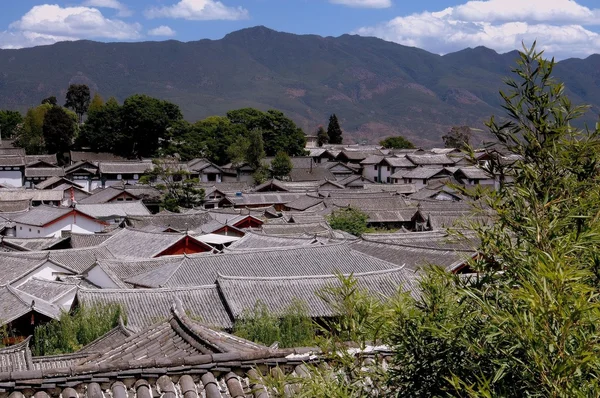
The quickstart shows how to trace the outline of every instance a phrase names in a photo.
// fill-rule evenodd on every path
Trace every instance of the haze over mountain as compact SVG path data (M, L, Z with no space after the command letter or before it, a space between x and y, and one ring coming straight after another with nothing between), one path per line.
M62 99L70 83L85 83L105 98L114 96L121 101L129 95L142 93L171 101L180 106L186 118L191 121L243 107L275 108L285 112L309 135L333 113L337 114L349 140L375 142L387 136L401 134L421 145L439 145L443 134L452 126L467 124L480 129L491 114L504 115L497 90L503 88L502 80L515 65L517 51L504 54L482 47L464 50L442 56L374 38L345 35L336 38L282 33L263 27L255 27L234 32L219 40L203 40L185 43L176 41L125 43L103 43L88 41L63 42L52 45L14 50L0 50L0 109L16 109L24 111L52 94ZM558 63L555 72L557 79L564 81L573 102L593 104L586 121L592 124L600 110L600 54L583 59L569 59Z

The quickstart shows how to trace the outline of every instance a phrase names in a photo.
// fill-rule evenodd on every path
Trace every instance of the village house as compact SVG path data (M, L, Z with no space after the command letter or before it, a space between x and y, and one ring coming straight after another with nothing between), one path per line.
M56 207L44 205L40 205L21 215L14 218L15 228L15 236L19 238L52 237L60 237L63 232L90 233L102 232L108 223L99 220L76 209L72 208ZM62 199L62 192L57 192L60 193Z

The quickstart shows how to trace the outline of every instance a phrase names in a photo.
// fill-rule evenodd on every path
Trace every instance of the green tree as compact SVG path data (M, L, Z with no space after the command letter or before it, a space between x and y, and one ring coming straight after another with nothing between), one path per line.
M77 115L79 119L80 125L83 121L83 115L87 113L90 102L90 91L88 86L83 84L71 84L68 89L66 96L66 100L65 107L73 110Z
M58 106L52 106L46 113L44 117L42 131L46 150L50 153L56 153L59 161L62 161L64 153L69 150L75 136L77 119L74 120L72 116L67 113L64 109Z
M318 130L317 131L317 144L320 148L321 147L329 142L329 136L323 126L319 126Z
M327 134L329 138L328 141L331 144L342 144L343 140L343 133L336 115L332 114L329 119L329 122L327 130Z
M248 151L250 146L250 142L248 138L244 136L240 136L234 143L230 145L226 152L228 157L230 161L234 166L238 166L243 164L246 160Z
M122 132L121 107L115 98L111 96L101 109L90 111L86 121L77 140L77 145L81 147L89 147L94 151L99 152L122 153L121 144L124 140Z
M19 127L23 122L23 118L20 112L16 111L6 110L0 110L0 139L12 139L17 132Z
M467 149L470 145L471 135L471 128L468 126L456 126L451 128L451 129L446 135L442 136L443 141L446 148Z
M145 184L152 184L163 193L161 206L165 209L172 212L180 212L180 208L193 208L202 204L205 196L205 192L203 188L197 187L199 182L197 178L191 178L189 171L181 164L177 158L173 157L153 160L153 168L146 171L145 175L140 179L140 183Z
M100 94L96 93L93 97L87 110L88 114L98 111L102 109L104 105L104 101Z
M431 276L422 285L420 298L400 312L393 340L396 354L390 383L400 396L458 396L481 397L510 396L568 397L595 396L599 388L600 352L598 325L600 321L599 282L600 207L599 176L600 133L599 129L582 131L573 127L586 108L574 106L564 94L564 86L551 79L554 61L546 60L534 47L521 53L515 79L506 80L510 91L501 93L508 118L499 123L492 117L488 126L504 156L490 150L489 172L511 177L497 192L489 192L481 206L494 211L493 223L473 226L481 242L481 257L469 265L479 274L470 280L439 273L436 280Z
M55 96L51 96L46 98L41 101L41 104L49 104L55 106L56 106L58 102L57 103L57 99Z
M416 147L413 144L405 138L401 136L396 136L394 137L389 137L383 140L379 143L383 148L390 149L412 149Z
M253 168L257 169L261 166L261 162L265 155L263 140L263 131L257 129L251 130L248 135L248 145L245 159L248 164Z
M368 215L358 209L350 207L334 210L328 217L328 222L332 228L344 231L356 236L359 236L367 231L367 225Z
M43 126L45 115L53 106L49 104L44 104L28 110L23 121L23 127L19 131L15 142L16 146L24 148L27 154L41 154L45 153L45 144L43 134Z
M168 137L168 129L177 122L183 119L182 114L178 106L169 102L156 99L146 95L133 95L125 100L121 109L121 132L123 139L119 144L120 148L116 148L125 156L132 157L150 157L156 154L161 144L162 140Z
M271 162L271 170L273 177L280 179L287 177L293 169L293 165L291 160L289 156L284 152L278 152Z

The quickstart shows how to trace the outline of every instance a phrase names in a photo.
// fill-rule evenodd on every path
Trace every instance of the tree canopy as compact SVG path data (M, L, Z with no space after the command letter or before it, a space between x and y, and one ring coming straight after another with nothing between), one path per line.
M6 110L0 110L0 139L9 139L13 137L17 132L19 127L23 121L23 117L20 112L16 111Z
M468 126L456 126L451 128L451 129L446 135L442 136L443 141L446 148L466 149L469 147L471 138L471 128Z
M336 115L332 114L329 119L328 129L327 127L328 142L331 144L342 144L343 140L343 133Z
M57 153L58 155L59 161L61 161L64 153L68 151L75 137L77 120L72 117L66 110L58 106L52 106L45 114L42 129L45 146L46 151L50 153Z
M383 140L379 143L383 148L390 149L412 149L416 147L413 144L405 138L401 136L396 136L394 137L389 137Z
M289 156L284 152L278 152L271 162L271 172L273 177L281 179L289 176L289 175L293 168L292 162Z
M323 126L319 126L317 130L317 144L320 148L321 147L329 142L329 136Z
M83 115L87 113L90 102L90 91L88 86L83 84L71 84L68 89L66 96L66 100L65 107L73 110L77 115L79 119L79 123L83 123Z
M367 231L367 225L368 215L356 208L349 207L347 208L341 208L333 211L328 218L329 223L333 229L338 229L349 233L356 236L359 236Z

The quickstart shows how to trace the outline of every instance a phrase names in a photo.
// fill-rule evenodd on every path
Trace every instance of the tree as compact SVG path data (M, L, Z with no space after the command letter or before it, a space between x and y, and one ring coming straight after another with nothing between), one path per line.
M53 105L53 106L57 105L57 99L55 96L51 96L46 98L41 101L41 104L46 104Z
M554 62L544 59L534 46L520 53L519 66L515 69L516 79L507 79L509 92L501 94L509 118L499 123L493 117L487 124L503 156L491 148L488 172L512 177L497 192L489 192L481 205L493 218L494 223L472 226L481 242L479 259L469 263L478 276L468 281L433 269L421 286L421 298L398 311L397 327L392 339L395 355L390 382L400 396L530 396L551 397L596 396L599 387L600 359L598 328L600 320L600 302L597 293L600 283L598 248L600 243L600 194L597 188L600 177L600 133L599 129L582 131L573 127L586 108L572 105L564 93L564 86L551 79Z
M329 138L328 141L331 144L342 144L343 139L342 132L337 116L334 114L332 114L329 119L329 122L327 130L327 134Z
M27 154L33 155L45 153L45 145L43 133L43 127L45 115L53 106L49 104L44 104L28 110L23 120L23 127L19 131L15 143L16 146L24 148Z
M471 134L471 128L467 126L463 126L457 127L456 126L451 128L451 129L446 135L442 136L443 141L446 148L454 148L463 150L468 148L470 144Z
M271 162L271 170L273 177L281 179L285 177L289 176L293 166L292 162L289 156L284 152L279 151Z
M245 159L248 164L255 169L257 169L261 166L261 162L265 155L263 140L263 134L261 130L256 129L249 132L248 137L248 145Z
M327 219L332 228L344 231L356 236L362 235L367 229L367 225L368 215L358 209L350 207L334 210Z
M317 131L317 143L319 147L321 147L329 142L329 136L323 126L319 126L319 127Z
M189 172L182 165L176 157L166 158L153 160L153 168L147 171L144 176L140 179L140 183L145 184L152 184L163 193L161 206L165 209L172 212L180 212L180 208L193 208L202 204L204 200L205 194L204 189L197 186L199 182L197 178L191 178Z
M102 97L97 93L93 95L93 97L88 108L88 114L101 110L104 105L104 102Z
M121 109L121 131L123 140L119 144L118 150L122 155L130 157L150 157L156 154L163 140L168 137L168 129L175 123L183 119L182 114L178 106L167 101L163 101L146 95L136 95L126 98Z
M16 111L6 110L0 110L0 139L9 139L13 137L16 133L19 127L23 122L23 118L20 112Z
M101 108L90 112L80 134L77 139L77 145L81 147L89 147L94 151L99 152L122 153L121 144L124 140L122 132L121 108L116 99L112 96Z
M248 138L244 136L240 136L234 143L230 145L226 152L229 159L233 166L239 166L243 164L246 160L248 152L250 146L250 142Z
M50 153L57 153L59 160L62 160L64 152L68 151L73 141L75 134L77 121L62 108L58 106L52 106L46 113L44 117L42 131L46 149Z
M65 107L73 110L78 116L80 125L83 121L83 115L87 113L90 102L90 91L88 86L83 84L80 85L76 84L71 84L68 89L66 96L66 100Z
M383 140L379 143L383 148L390 149L412 149L416 147L413 144L405 138L401 136L396 136L394 137L389 137Z

